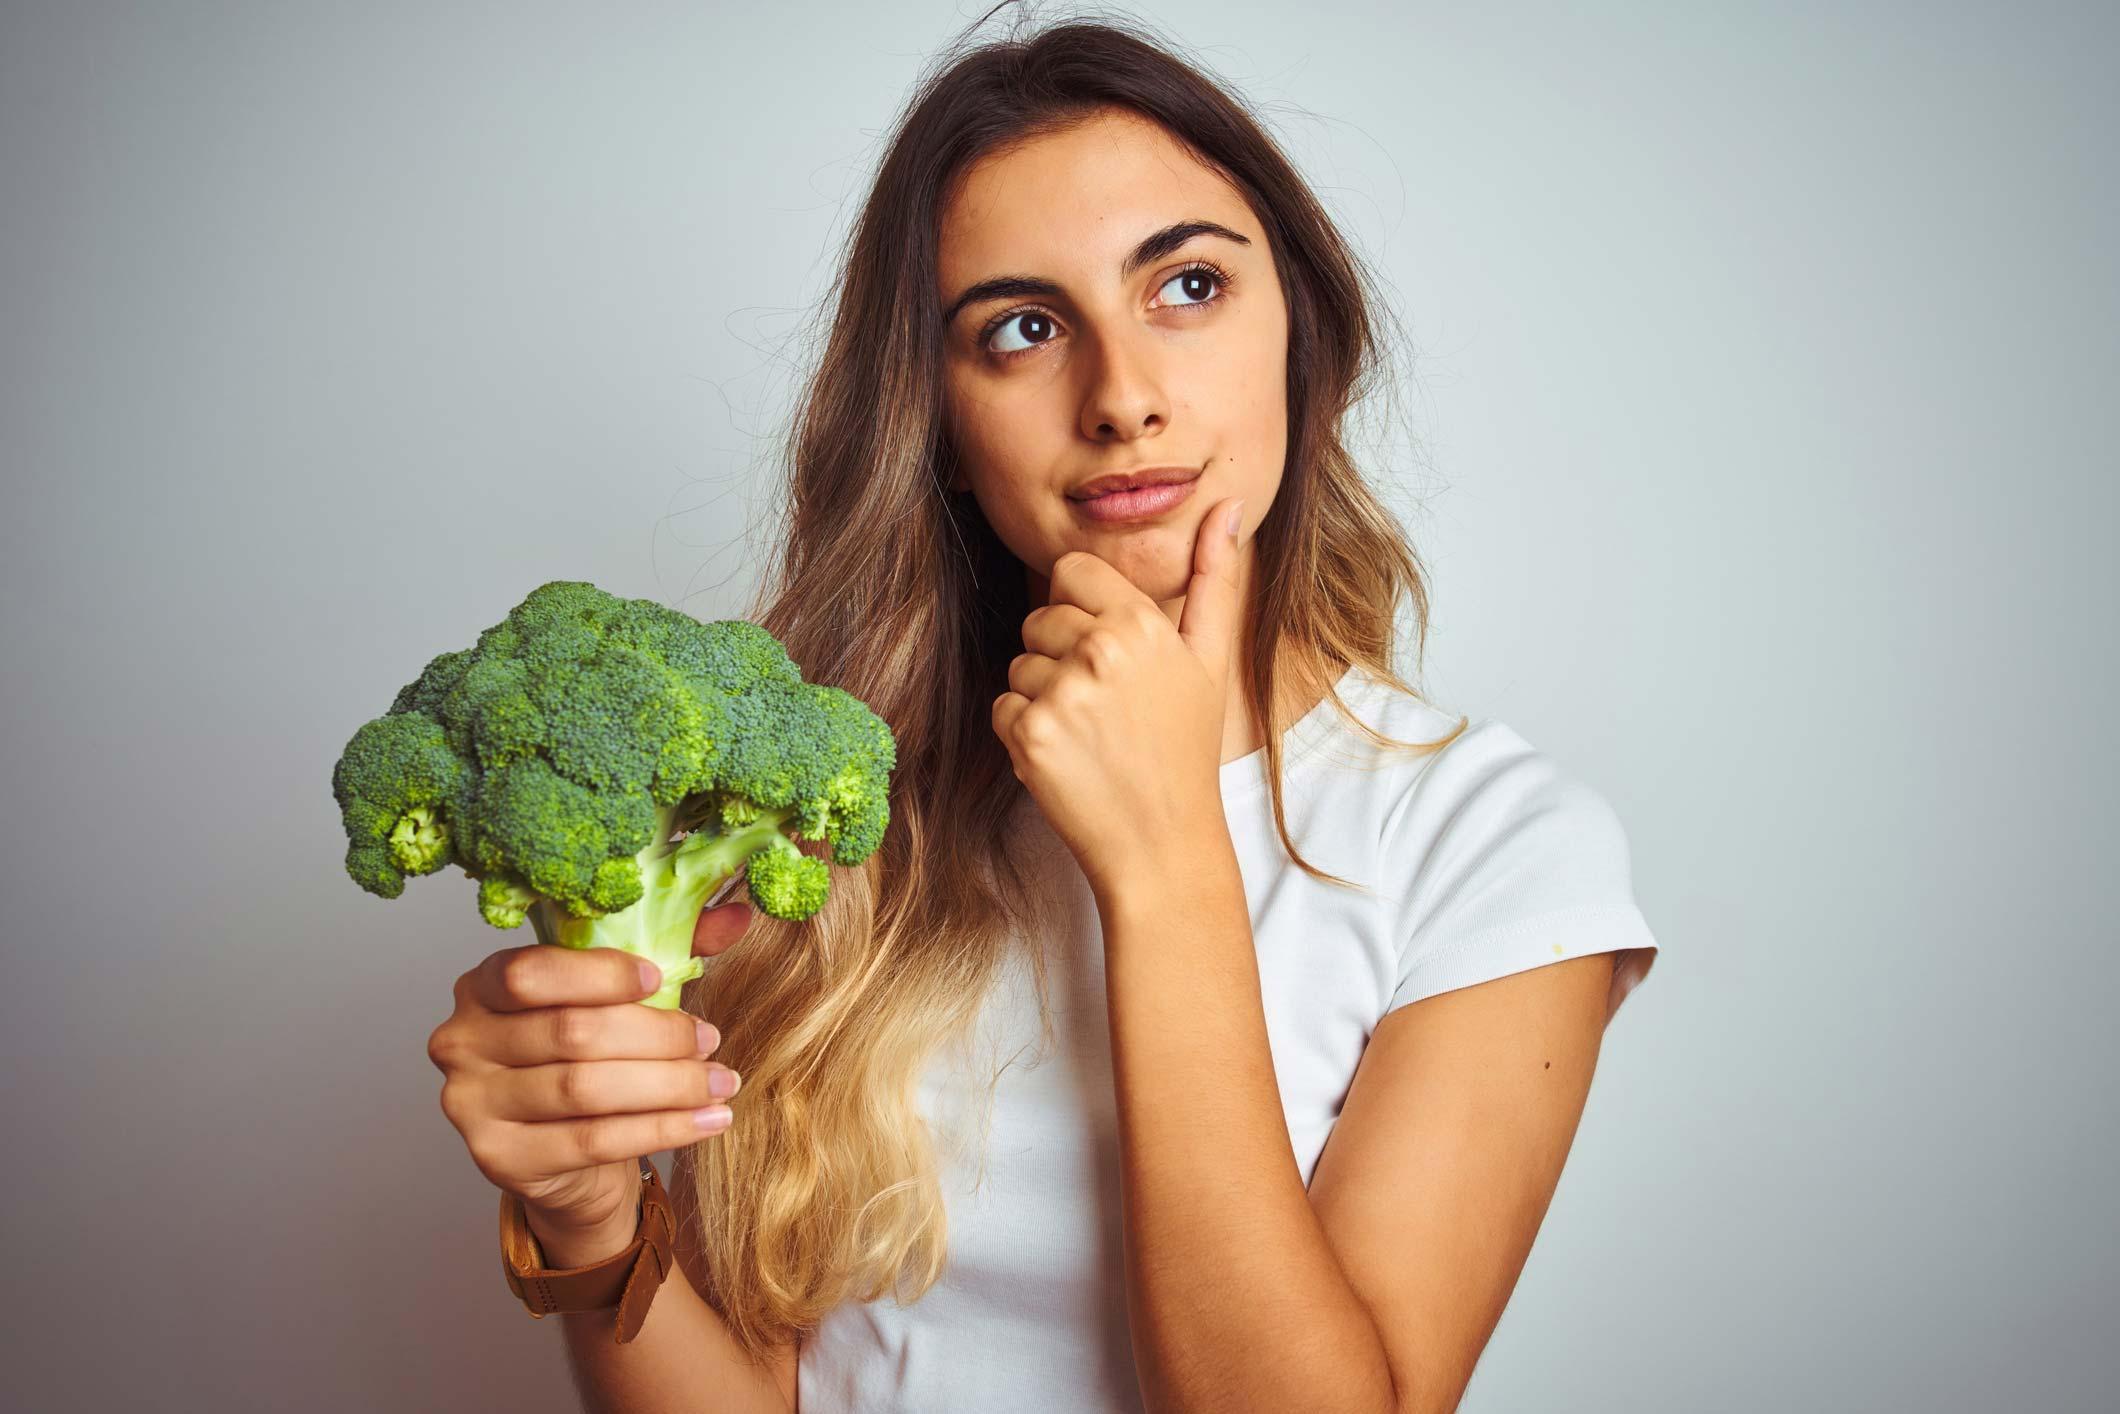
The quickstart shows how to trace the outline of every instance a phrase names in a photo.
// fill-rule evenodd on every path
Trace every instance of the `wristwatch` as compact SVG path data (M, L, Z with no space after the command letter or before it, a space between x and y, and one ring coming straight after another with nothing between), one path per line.
M673 1215L666 1192L652 1163L642 1167L641 1209L636 1238L627 1248L595 1264L567 1269L549 1269L527 1221L521 1197L508 1191L501 1194L500 1231L504 1273L508 1286L536 1319L555 1312L582 1312L617 1308L616 1343L630 1342L643 1323L649 1305L672 1266Z

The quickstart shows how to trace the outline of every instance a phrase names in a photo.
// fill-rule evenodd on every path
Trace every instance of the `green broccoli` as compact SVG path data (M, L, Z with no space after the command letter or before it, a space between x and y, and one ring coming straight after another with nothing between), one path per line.
M806 683L779 640L742 619L704 623L648 600L617 598L585 582L552 581L535 590L470 649L441 653L348 743L332 774L348 844L344 867L357 885L383 898L398 898L407 879L455 864L480 882L477 906L488 925L511 929L530 916L542 942L577 948L610 947L638 954L662 968L664 985L646 1004L675 1010L681 985L704 971L690 944L704 904L741 869L756 907L784 920L808 919L827 898L828 867L793 841L829 839L832 862L857 866L879 846L889 820L888 787L897 747L888 726L857 698L834 686Z

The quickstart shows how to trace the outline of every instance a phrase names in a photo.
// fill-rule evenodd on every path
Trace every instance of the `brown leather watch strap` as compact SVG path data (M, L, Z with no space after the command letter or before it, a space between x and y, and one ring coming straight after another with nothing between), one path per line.
M616 1343L628 1343L639 1330L651 1301L671 1268L675 1218L654 1165L642 1164L642 1202L637 1236L629 1247L600 1262L570 1269L549 1269L528 1225L520 1196L505 1191L501 1194L500 1229L504 1273L509 1288L536 1318L556 1312L589 1311L618 1308Z

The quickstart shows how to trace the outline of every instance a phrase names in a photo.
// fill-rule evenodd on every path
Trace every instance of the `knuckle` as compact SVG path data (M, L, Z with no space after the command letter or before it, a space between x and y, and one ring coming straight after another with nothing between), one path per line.
M573 1120L567 1127L569 1139L577 1153L590 1163L604 1163L621 1156L613 1151L609 1138L610 1127L594 1118L585 1117Z
M592 1091L594 1087L588 1067L579 1063L567 1063L560 1066L555 1077L555 1087L559 1097L572 1110L583 1111L591 1109Z
M446 1075L460 1064L462 1057L462 1044L455 1029L448 1020L435 1027L427 1041L427 1054L430 1061L435 1067Z
M489 1181L499 1183L504 1170L501 1158L495 1151L493 1145L487 1138L483 1127L465 1133L466 1148L474 1164Z
M602 1019L588 1007L568 1006L555 1011L551 1021L551 1037L555 1055L572 1059L581 1059L593 1054L602 1029Z
M496 968L499 992L512 1002L529 1002L535 995L543 970L542 959L530 951L517 951Z
M440 1108L449 1122L469 1140L474 1133L481 1130L474 1097L464 1081L452 1078L441 1086L439 1100Z

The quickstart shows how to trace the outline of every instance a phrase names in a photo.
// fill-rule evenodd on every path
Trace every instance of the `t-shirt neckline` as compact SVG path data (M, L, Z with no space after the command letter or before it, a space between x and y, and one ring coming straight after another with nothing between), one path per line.
M1333 697L1347 698L1360 672L1360 664L1350 664L1335 682L1333 690L1287 728L1282 735L1284 771L1304 754L1306 748L1327 735L1330 721L1339 712ZM1246 755L1220 764L1220 785L1225 799L1244 795L1267 788L1266 749L1263 744Z

